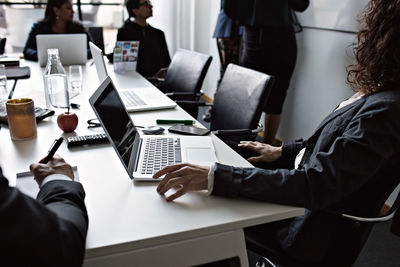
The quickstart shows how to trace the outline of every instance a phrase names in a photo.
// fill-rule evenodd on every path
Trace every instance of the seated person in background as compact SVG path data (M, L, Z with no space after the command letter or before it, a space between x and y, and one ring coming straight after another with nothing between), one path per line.
M400 0L371 0L364 11L357 43L355 45L355 63L348 67L347 81L356 93L337 107L334 112L327 116L309 139L285 143L280 147L254 142L242 142L239 146L255 151L256 156L248 159L253 163L265 162L264 168L240 168L216 163L210 168L185 163L167 167L155 174L154 178L165 176L158 186L157 191L163 195L172 188L177 189L165 199L171 201L190 191L207 190L214 195L229 197L241 197L288 205L305 207L305 215L279 222L252 227L245 230L245 234L251 232L263 237L266 245L301 263L316 263L323 259L333 262L328 266L344 266L334 263L344 258L356 248L350 246L358 236L354 222L343 219L338 213L345 213L363 217L376 216L380 209L381 198L392 192L399 182L400 142L400 34ZM355 260L354 255L349 257L349 261Z
M118 30L117 41L140 41L137 65L137 72L138 72L145 77L154 77L160 70L168 67L171 61L164 34L161 30L152 27L145 21L152 16L152 5L150 1L146 0L127 0L125 3L129 16L122 27Z
M8 180L4 177L0 168L0 236L1 266L7 266L82 266L85 249L85 243L88 226L88 217L84 201L85 193L82 185L78 182L74 182L74 176L72 168L61 158L56 156L46 164L31 164L30 169L40 189L37 199L35 200L21 193L18 189L8 186Z
M73 16L74 14L72 2L71 0L48 0L47 5L45 11L45 17L40 21L33 24L24 48L23 50L24 58L29 60L38 61L36 39L36 35L41 34L53 34L86 33L88 42L92 40L90 35L79 22L73 21ZM88 45L88 58L91 58L90 50Z

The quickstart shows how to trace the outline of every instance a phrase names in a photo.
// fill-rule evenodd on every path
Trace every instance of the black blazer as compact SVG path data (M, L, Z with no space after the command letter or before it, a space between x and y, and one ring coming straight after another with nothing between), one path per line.
M168 67L171 61L163 31L155 28L150 25L143 27L128 19L118 31L117 37L117 41L139 41L139 49L137 65L137 72L138 72L145 77L151 77L157 73L162 68Z
M38 61L36 35L41 34L59 34L52 30L52 25L47 22L35 22L32 27L29 34L23 50L24 58L28 60ZM93 41L91 36L79 22L72 22L67 24L67 29L65 33L66 34L81 33L85 33L87 36L87 52L88 58L91 58L91 54L89 46L89 41Z
M400 91L387 91L374 94L356 101L332 113L323 120L314 133L307 141L300 140L284 144L282 157L277 163L278 169L238 168L217 164L215 174L215 181L213 194L234 197L246 197L270 202L306 207L305 215L280 223L276 235L282 249L296 259L307 261L315 261L332 256L332 263L337 255L347 255L356 239L363 236L355 236L355 229L353 223L343 219L334 213L342 212L358 216L367 216L376 215L388 195L399 182L400 142ZM294 170L294 160L297 154L304 146L306 149L299 168Z
M8 180L4 178L0 167L0 266L81 266L83 261L88 223L87 213L84 202L85 193L81 184L73 181L50 181L43 186L35 200L23 194L17 189L8 186Z

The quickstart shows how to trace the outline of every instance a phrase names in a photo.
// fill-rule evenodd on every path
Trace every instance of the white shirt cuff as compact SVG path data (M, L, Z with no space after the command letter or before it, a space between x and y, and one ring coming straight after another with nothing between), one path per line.
M208 184L207 188L208 192L207 191L207 196L211 195L212 191L213 191L214 181L214 173L216 164L215 163L211 165L208 173Z
M41 185L42 187L48 182L55 180L66 180L71 181L73 180L69 177L63 174L53 174L49 175L43 180Z

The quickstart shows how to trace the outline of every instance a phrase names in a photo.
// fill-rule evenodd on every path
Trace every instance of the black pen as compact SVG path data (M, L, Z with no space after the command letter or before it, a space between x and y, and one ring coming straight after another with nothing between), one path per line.
M52 145L47 155L41 163L45 164L49 162L52 159L56 152L58 148L59 148L63 141L64 140L63 137L59 137L61 138L55 140Z

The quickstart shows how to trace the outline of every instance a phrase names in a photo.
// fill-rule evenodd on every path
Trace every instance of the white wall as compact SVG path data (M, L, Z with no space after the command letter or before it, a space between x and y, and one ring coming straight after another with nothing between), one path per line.
M354 92L345 84L346 74L345 67L353 61L350 44L355 40L355 34L313 29L304 29L303 32L296 35L298 43L298 56L295 70L284 106L281 125L278 134L282 139L287 140L296 139L301 137L306 138L310 136L321 120L335 108L339 102L350 96Z

